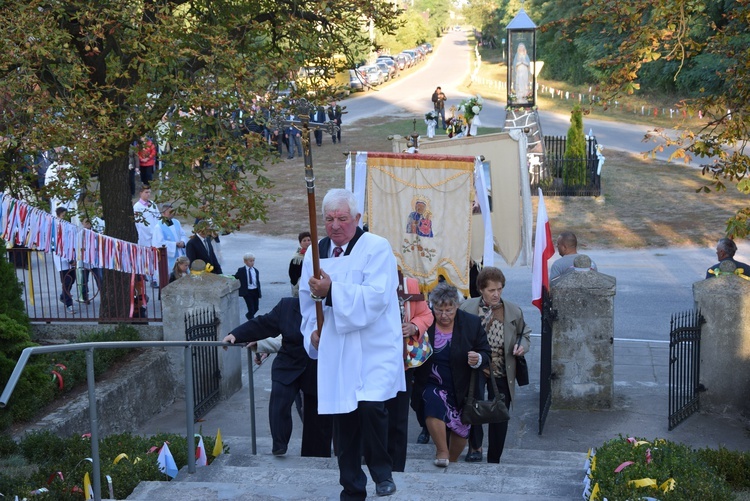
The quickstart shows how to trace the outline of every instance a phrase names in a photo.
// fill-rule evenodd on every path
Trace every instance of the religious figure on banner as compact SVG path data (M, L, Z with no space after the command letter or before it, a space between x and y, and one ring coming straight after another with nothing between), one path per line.
M514 59L513 65L515 74L514 79L514 89L516 97L515 103L524 104L528 102L528 98L531 92L530 87L530 59L527 53L526 47L524 43L519 43Z
M432 227L431 214L427 209L427 202L423 199L417 199L414 204L414 210L409 215L407 219L406 229L406 233L415 234L424 237L433 237Z

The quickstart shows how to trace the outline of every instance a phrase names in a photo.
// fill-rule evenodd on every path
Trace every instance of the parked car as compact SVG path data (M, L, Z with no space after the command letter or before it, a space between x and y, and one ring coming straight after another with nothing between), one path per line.
M402 55L407 58L406 66L408 67L412 67L415 63L416 65L416 59L414 54L410 52L406 51L402 51L401 55Z
M408 66L407 63L407 56L403 54L397 54L394 58L399 70L403 70L404 69Z
M427 42L426 43L422 45L425 46L426 49L428 53L432 53L433 51L433 46L431 43Z
M416 64L417 62L421 61L421 58L419 53L415 50L411 49L407 49L407 50L402 51L402 53L407 54L411 57L413 61L412 65Z
M358 90L367 91L367 77L363 72L358 69L349 69L349 86L351 90Z
M395 62L391 59L378 59L376 62L377 65L383 70L383 69L388 72L388 78L391 79L395 78L398 74L398 69Z
M379 67L375 65L368 65L358 68L362 71L366 73L367 79L369 85L376 86L382 84L385 80L385 75Z

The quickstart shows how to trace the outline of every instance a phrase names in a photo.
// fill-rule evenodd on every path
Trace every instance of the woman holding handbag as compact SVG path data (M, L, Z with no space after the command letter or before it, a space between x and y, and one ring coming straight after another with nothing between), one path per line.
M415 395L421 395L422 409L414 408L418 413L423 410L427 427L436 448L435 466L447 467L450 462L456 462L465 447L470 427L462 422L461 417L464 402L468 393L472 370L487 367L490 356L490 348L479 318L458 310L459 296L456 287L444 282L437 285L429 295L435 320L428 332L432 342L433 354L427 361L415 370Z
M522 312L518 306L500 298L506 282L505 277L500 269L493 267L484 267L477 276L477 287L481 293L480 297L467 300L459 308L464 311L479 316L483 327L486 332L492 355L492 368L499 392L503 394L506 407L510 408L510 404L514 397L517 369L517 357L522 357L529 351L531 328L525 323ZM498 463L502 454L507 433L508 422L489 424L487 463ZM482 462L483 427L475 425L471 427L469 442L470 448L466 458L466 462ZM489 400L494 398L494 392L488 382L489 368L478 374L478 382L477 398L483 398L486 386Z

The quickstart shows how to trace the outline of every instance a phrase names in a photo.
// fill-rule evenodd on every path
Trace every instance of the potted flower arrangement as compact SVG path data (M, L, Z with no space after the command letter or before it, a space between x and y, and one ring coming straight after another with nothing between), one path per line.
M447 127L446 132L449 138L463 137L464 133L464 130L466 126L462 116L452 116L446 120Z
M459 110L466 120L470 127L468 135L477 135L477 126L481 125L481 123L478 116L483 107L483 100L479 94L461 102L459 106Z
M438 114L434 111L430 111L425 114L425 123L427 126L427 134L428 138L433 138L435 135L435 131L437 123Z

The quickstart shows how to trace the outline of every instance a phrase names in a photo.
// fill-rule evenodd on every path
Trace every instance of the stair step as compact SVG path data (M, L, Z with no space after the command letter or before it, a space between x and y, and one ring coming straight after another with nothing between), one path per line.
M586 452L552 451L548 451L529 449L513 449L505 448L500 463L539 465L559 463L582 468L586 458ZM250 437L226 437L223 442L230 446L230 456L240 456L251 455L252 446ZM433 461L435 450L433 443L427 444L407 444L407 461L419 459ZM269 455L272 448L272 442L270 437L258 437L256 443L258 456ZM289 441L287 456L299 456L301 448L301 440L293 438ZM486 463L486 451L483 459ZM459 460L463 462L463 454Z
M216 478L212 481L179 481L183 473L173 482L142 482L128 499L133 500L178 499L185 501L210 499L257 500L287 499L302 500L338 499L341 488L338 482L338 472L336 468L325 470L310 468L278 468L258 469L219 467L210 475ZM390 499L397 500L454 501L458 495L466 499L479 500L497 500L500 494L504 501L557 500L580 499L582 471L578 472L577 479L562 478L555 474L540 478L535 475L509 477L500 471L490 474L471 474L455 472L456 468L452 465L431 473L393 473L394 480L399 490ZM368 474L368 493L374 495L374 485ZM210 467L198 469L206 472L215 468Z

